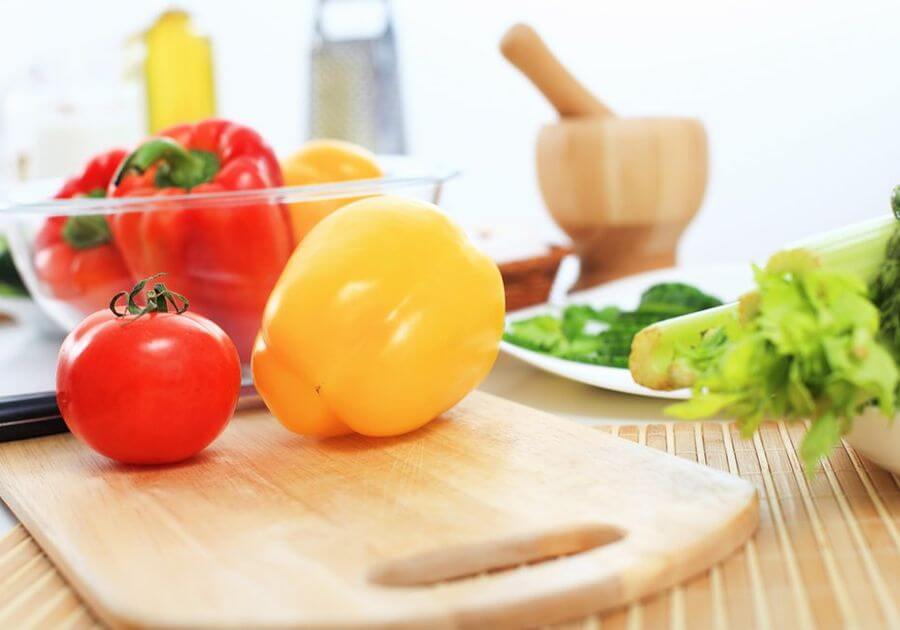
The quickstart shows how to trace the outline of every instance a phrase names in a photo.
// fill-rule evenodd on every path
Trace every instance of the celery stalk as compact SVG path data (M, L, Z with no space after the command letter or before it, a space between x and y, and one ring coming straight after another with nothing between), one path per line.
M685 368L677 359L679 348L688 348L696 345L705 331L719 327L739 317L739 302L668 320L649 326L635 336L628 365L637 383L653 389L668 390L692 386L695 376L693 371ZM858 223L792 243L785 249L803 249L811 252L822 267L854 275L866 283L871 282L884 259L886 247L897 222L892 215Z
M725 325L728 321L737 317L738 311L738 303L732 303L664 321L645 328L634 337L629 358L629 368L635 381L643 386L658 390L670 390L692 386L694 378L693 371L678 369L680 364L676 361L679 347L696 345L705 331Z
M784 249L805 249L813 253L822 267L855 275L867 284L871 282L883 261L887 244L898 221L892 216L886 216L857 223L828 232L816 235L787 245Z

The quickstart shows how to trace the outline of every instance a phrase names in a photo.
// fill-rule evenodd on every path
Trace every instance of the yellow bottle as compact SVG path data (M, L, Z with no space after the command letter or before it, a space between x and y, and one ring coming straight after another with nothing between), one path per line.
M176 124L193 122L213 116L215 112L215 103L212 52L209 38L195 32L189 15L179 9L164 12L145 33L143 38L146 49L144 68L147 103L149 132L154 133Z

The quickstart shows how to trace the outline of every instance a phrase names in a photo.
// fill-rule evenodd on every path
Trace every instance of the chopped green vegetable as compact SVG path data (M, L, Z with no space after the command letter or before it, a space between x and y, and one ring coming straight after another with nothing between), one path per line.
M564 310L561 319L547 314L512 323L504 335L506 341L530 349L572 361L623 368L627 367L633 336L649 324L704 308L720 305L721 301L689 285L678 283L665 283L652 286L643 293L638 308L634 311L623 311L615 305L597 309L589 305L571 305Z
M567 338L563 331L563 321L551 315L541 315L513 323L505 334L505 339L510 342L532 350L554 354L562 343L566 342Z
M588 305L571 305L564 310L562 321L562 332L567 338L571 339L581 335L589 322L597 322L606 324L610 324L616 320L620 315L621 311L618 307L610 306L597 310Z

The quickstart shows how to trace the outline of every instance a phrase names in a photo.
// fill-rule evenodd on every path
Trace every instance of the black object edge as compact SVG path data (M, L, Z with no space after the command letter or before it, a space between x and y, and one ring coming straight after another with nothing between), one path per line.
M10 441L57 434L68 430L61 416L57 405L55 392L49 391L29 394L0 397L0 442Z

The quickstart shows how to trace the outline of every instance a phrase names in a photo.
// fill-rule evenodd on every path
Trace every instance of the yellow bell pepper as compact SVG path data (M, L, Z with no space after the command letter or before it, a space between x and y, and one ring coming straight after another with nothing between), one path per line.
M364 179L380 178L384 175L374 155L363 147L344 141L327 139L311 140L304 144L299 151L281 163L285 184L291 186L308 185ZM289 209L296 243L300 241L319 221L339 208L359 198L344 198L318 201L299 202L289 205Z
M251 361L255 386L273 414L289 429L301 434L326 437L355 431L370 436L392 436L414 430L452 407L483 380L495 362L504 324L504 294L501 276L494 262L470 243L464 233L432 204L391 196L378 196L347 205L320 222L297 247L269 299Z

